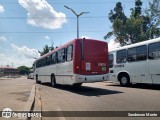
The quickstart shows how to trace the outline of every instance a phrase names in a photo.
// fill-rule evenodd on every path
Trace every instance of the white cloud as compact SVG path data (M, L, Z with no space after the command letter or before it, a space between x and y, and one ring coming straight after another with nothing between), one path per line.
M1 63L0 61L0 66L5 66L9 64L10 62L9 63L10 59L5 57L7 56L6 55L1 53L0 52L0 57Z
M120 47L120 43L114 41L116 40L112 39L111 39L108 44L108 49L110 50L108 51L113 50L116 48Z
M0 43L2 41L3 42L7 41L7 38L4 36L0 36Z
M28 59L38 58L39 56L38 50L29 48L26 46L19 47L14 44L11 44L11 49L12 47L13 51L15 51L17 55L21 55L19 56L24 57Z
M1 54L0 52L0 57L1 63L0 61L0 66L8 66L6 65L12 66L12 64L13 62L13 66L16 67L21 66L19 65L24 65L22 62L24 61L18 61L20 60L15 57L11 56L7 54ZM15 66L15 64L16 64L16 65Z
M27 14L28 18L27 19L28 24L32 25L33 26L41 27L49 29L57 29L62 28L62 25L67 22L66 17L66 15L65 14L60 12L56 12L50 4L45 0L18 0L20 5L27 10L28 13Z
M24 66L31 67L33 63L34 60L32 59L27 59L24 57L20 57L16 55L13 55L11 56L7 54L0 54L0 60L1 58L0 66L8 66L6 65L12 66L12 63L14 68L15 66L15 68L20 66Z
M48 40L51 38L48 36L44 36L45 39Z
M37 58L41 55L38 52L38 50L29 48L26 46L24 46L20 47L14 44L11 44L11 51L10 49L11 53L9 54L0 54L0 61L1 59L0 65L7 66L5 65L9 65L11 66L13 62L13 66L16 67L24 65L30 67L32 66L34 60L36 60L33 58Z
M3 6L1 4L0 6L0 13L3 13L5 10Z

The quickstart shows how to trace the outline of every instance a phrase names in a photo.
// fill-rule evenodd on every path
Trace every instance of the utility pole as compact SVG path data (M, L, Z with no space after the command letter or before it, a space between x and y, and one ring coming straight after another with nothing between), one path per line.
M76 15L77 19L77 38L79 38L79 17L83 15L84 14L88 14L90 12L82 12L79 14L78 14L72 9L64 5L64 7L70 10Z

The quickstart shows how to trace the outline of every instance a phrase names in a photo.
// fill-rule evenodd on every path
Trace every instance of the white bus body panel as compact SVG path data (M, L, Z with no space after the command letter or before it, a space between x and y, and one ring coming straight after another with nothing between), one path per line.
M145 61L137 62L131 63L133 64L128 63L128 68L130 68L126 71L130 71L131 81L133 83L152 83L152 81L151 77L148 73L148 64L147 60Z
M160 59L158 60L149 60L148 64L149 63L148 67L149 65L149 74L150 74L153 81L153 83L158 84L160 84Z
M69 61L71 62L66 62L58 64L47 66L41 68L37 68L35 71L35 76L37 73L38 77L38 80L42 82L51 82L51 75L54 74L56 79L56 83L59 84L64 84L73 83L68 81L73 77L70 76L73 76L73 61Z
M35 71L35 76L37 73L38 77L38 80L42 82L51 82L51 75L54 74L56 79L56 83L59 84L66 84L73 85L75 83L85 83L83 82L87 83L92 82L104 81L109 79L108 76L108 74L96 75L84 75L74 74L73 71L73 61L69 61L71 62L66 62L58 64L47 66L41 68L37 68Z
M80 75L76 74L74 75L75 79L74 77L75 81L75 83L86 83L95 82L99 82L108 80L108 74L96 75Z

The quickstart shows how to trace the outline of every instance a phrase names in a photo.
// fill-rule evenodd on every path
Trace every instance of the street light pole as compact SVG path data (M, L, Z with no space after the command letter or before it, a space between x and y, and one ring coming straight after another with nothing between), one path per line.
M79 38L79 16L77 16L77 38Z
M78 14L72 9L64 5L64 7L70 10L76 15L77 19L77 38L79 38L79 18L81 15L89 13L90 12L82 12L79 14Z

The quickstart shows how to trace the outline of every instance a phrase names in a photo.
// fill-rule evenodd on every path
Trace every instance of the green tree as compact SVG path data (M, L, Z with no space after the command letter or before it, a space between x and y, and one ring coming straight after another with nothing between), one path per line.
M28 67L24 66L21 66L16 69L20 72L21 75L25 75L29 73L30 69Z
M136 17L134 18L140 17L140 16L142 12L142 8L140 7L142 7L142 3L141 0L135 0L135 5L134 10L132 7L131 9L132 13L131 11L132 16Z
M151 17L142 14L142 4L141 0L135 0L135 7L133 8L131 8L131 14L129 18L126 17L123 11L123 10L122 6L120 2L117 3L113 11L112 9L109 14L109 19L112 24L112 26L113 30L107 33L104 37L105 40L113 35L117 38L115 40L117 41L123 46L127 44L131 44L139 42L150 39L150 38L157 37L159 33L159 29L151 27L152 26L150 22ZM154 3L156 5L160 3L158 1L157 4ZM159 14L154 15L157 17ZM157 1L159 0L154 0ZM158 21L160 20L159 18ZM153 2L152 5L153 6ZM159 24L158 25L159 27Z
M115 6L114 10L111 10L108 17L112 24L113 31L108 32L104 37L104 39L106 39L112 36L113 34L116 38L116 41L118 41L122 44L121 45L125 44L124 40L125 36L125 29L126 31L125 27L127 26L125 26L127 18L124 13L123 10L123 6L122 8L121 2L117 2L119 3L116 3L116 8Z
M145 13L146 15L149 19L150 20L149 29L148 34L149 32L149 38L151 38L152 39L160 36L160 0L154 0L151 2L149 2L149 8L145 10Z
M54 45L53 47L54 42L53 44L52 42L51 47L49 47L51 52L53 49L54 51Z
M147 16L143 15L142 14L142 4L141 0L135 0L135 7L133 8L131 8L131 15L129 19L127 20L130 21L126 24L128 24L132 26L131 28L133 29L128 28L127 32L129 29L135 32L131 32L133 33L129 35L133 37L130 37L129 39L131 42L132 43L140 42L146 40L150 39L149 38L149 32L148 34L149 26L148 28L149 22L149 18ZM133 22L130 22L131 20Z
M121 2L117 2L119 3L116 3L116 6L113 11L112 9L109 14L109 20L112 22L110 23L114 23L115 20L118 19L122 20L124 24L127 18L124 13L123 10L123 6L122 8Z
M50 51L54 50L53 43L50 47L47 45L46 44L43 48L43 51L38 51L40 54L42 56Z

